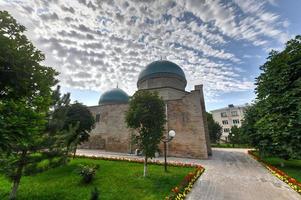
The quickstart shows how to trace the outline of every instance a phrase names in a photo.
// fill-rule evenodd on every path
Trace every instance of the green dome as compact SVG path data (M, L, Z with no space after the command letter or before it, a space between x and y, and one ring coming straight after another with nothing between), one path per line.
M181 79L183 79L186 83L186 78L183 70L176 64L172 62L165 60L158 60L160 61L155 61L146 66L146 67L139 75L138 82L139 82L148 78L156 77L156 76L160 75L162 76L167 75L171 75L176 76Z
M107 91L101 95L101 96L99 100L99 105L111 104L128 103L129 99L129 97L126 92L118 88L114 88L114 89Z

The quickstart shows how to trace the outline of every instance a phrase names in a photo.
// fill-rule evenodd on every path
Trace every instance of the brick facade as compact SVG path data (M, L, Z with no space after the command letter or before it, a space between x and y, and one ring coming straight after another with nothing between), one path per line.
M170 130L172 129L176 131L176 136L168 145L168 155L171 156L206 159L211 152L209 141L208 129L206 121L205 108L202 86L196 86L194 91L189 92L174 90L169 88L151 89L153 91L157 91L161 94L167 94L171 97L178 97L177 99L169 98L166 96L162 95L167 105L167 129ZM90 110L95 117L98 113L100 116L100 120L92 131L89 141L80 146L80 148L99 149L116 152L132 153L135 149L131 144L130 140L133 130L128 129L125 122L125 113L128 108L128 104L113 104L109 105L102 105L89 107ZM162 153L162 149L163 145L159 145Z

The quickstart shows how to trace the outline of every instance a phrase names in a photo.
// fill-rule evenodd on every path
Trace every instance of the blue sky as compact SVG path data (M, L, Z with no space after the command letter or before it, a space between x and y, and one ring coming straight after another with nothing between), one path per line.
M27 27L26 35L33 41L34 45L45 53L46 57L45 64L54 68L60 73L58 77L63 92L70 92L72 100L76 100L87 105L96 105L101 94L117 85L131 95L136 91L136 82L140 71L151 62L162 58L175 62L184 69L188 83L186 90L191 91L196 84L203 84L207 110L223 107L229 104L240 104L249 103L255 98L254 89L255 78L260 74L259 66L263 64L271 49L281 50L285 42L301 32L301 0L295 0L175 0L152 0L146 1L124 0L67 0L63 1L51 0L0 0L0 9L9 11L19 22Z

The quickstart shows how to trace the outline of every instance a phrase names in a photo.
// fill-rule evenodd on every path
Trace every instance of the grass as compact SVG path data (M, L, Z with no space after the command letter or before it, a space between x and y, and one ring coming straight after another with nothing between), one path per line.
M168 173L164 173L163 166L153 165L149 165L149 176L145 178L142 176L143 172L143 164L118 161L114 161L96 160L84 158L78 158L73 160L67 165L51 169L33 176L26 176L22 177L20 186L18 192L18 199L27 200L37 199L42 200L82 200L89 199L91 192L94 187L97 187L100 192L100 199L104 200L108 199L121 200L130 199L128 200L141 199L149 200L158 199L163 199L170 193L171 189L180 183L187 174L193 170L192 168L182 167L168 167L169 171ZM85 185L80 181L81 177L74 172L78 167L79 164L100 164L95 178L91 185ZM0 175L0 199L7 199L10 191L11 184L7 179Z
M217 144L211 144L211 147L226 148L252 148L252 147L248 146L250 145L244 144L235 144L234 147L233 146L232 144L226 143L221 143Z
M279 158L273 157L264 157L263 160L269 164L276 167L284 172L290 176L294 178L300 182L301 182L301 160L284 160ZM284 164L284 167L281 167L281 162L285 163Z
M281 170L291 177L292 177L301 182L301 160L285 160L280 158L274 157L262 157L262 160L271 165ZM258 156L259 156L258 152L253 152ZM281 162L284 163L284 167L281 166Z

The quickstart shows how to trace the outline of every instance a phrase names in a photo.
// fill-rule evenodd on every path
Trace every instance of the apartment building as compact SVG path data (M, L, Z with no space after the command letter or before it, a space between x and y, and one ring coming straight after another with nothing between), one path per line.
M212 115L214 120L219 123L222 127L222 134L221 139L227 141L229 133L231 129L231 127L237 125L235 126L240 127L243 119L245 110L248 105L249 104L247 104L240 106L235 106L232 104L231 104L227 107L214 110L211 111Z

